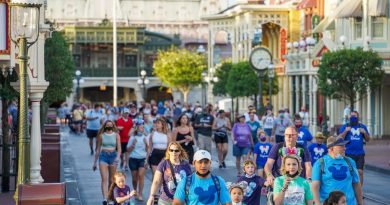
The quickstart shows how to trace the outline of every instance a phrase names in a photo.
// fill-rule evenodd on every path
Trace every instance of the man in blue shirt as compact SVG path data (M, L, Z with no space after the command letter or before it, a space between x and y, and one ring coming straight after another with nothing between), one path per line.
M363 170L365 162L365 158L364 143L370 141L370 135L367 129L366 125L359 122L359 115L357 111L351 111L350 116L350 123L344 125L340 128L339 132L340 136L347 140L351 142L346 145L346 150L345 152L347 156L353 159L356 163L359 172L360 182L363 187Z
M87 121L86 124L86 132L87 136L89 139L89 144L91 151L91 155L93 155L94 154L93 149L93 144L94 138L96 138L98 134L99 129L100 129L103 117L103 116L100 110L101 106L99 104L95 104L94 109L92 109L86 112L85 115Z
M205 150L198 150L194 155L193 160L193 164L195 168L195 172L191 175L186 177L180 181L178 185L174 196L173 205L206 205L231 204L231 200L224 180L220 177L215 176L210 174L211 162L211 156L209 152Z
M303 125L302 119L298 118L297 118L294 120L295 126L298 130L298 133L297 144L304 146L302 147L307 147L307 142L311 142L313 138L313 137L309 130L304 126Z
M313 193L315 205L321 205L331 192L337 190L341 190L345 194L348 205L363 205L362 191L355 161L348 157L345 157L345 144L349 143L349 141L344 141L343 137L336 137L330 136L327 141L327 145L329 153L321 159L317 160L312 169L312 185L311 189Z

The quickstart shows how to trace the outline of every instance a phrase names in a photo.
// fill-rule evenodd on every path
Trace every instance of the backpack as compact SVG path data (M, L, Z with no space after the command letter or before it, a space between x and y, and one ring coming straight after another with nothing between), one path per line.
M352 177L353 177L353 168L350 161L347 157L343 156L343 158L346 162L348 166L349 171ZM324 170L325 165L323 157L322 156L319 160L320 164L321 176L321 180L322 178L322 176L325 171Z
M188 176L187 176L186 180L185 189L185 198L186 202L188 201L188 197L191 184L192 178L194 174L194 173L192 174ZM211 174L211 177L217 189L218 203L220 200L220 193L221 189L220 182L217 176L215 176Z

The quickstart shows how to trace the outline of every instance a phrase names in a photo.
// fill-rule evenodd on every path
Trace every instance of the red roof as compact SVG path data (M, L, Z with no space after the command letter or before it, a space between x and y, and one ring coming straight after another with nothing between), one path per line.
M303 0L297 5L297 9L303 9L307 8L316 7L317 3L317 1L315 0Z

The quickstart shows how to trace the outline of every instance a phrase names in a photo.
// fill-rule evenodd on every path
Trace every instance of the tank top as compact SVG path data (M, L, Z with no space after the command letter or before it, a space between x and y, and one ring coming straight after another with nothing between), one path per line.
M184 140L187 135L191 136L191 132L190 131L187 133L183 134L179 132L177 132L176 141ZM184 143L180 143L182 147L189 147L194 145L193 141L189 142L188 144L188 142Z
M116 147L116 133L114 132L110 134L104 133L102 135L102 142L101 149L115 149Z
M167 149L168 143L168 136L165 134L157 131L153 133L152 140L153 143L152 148L155 149L159 149L163 150Z
M222 118L217 117L216 120L216 127L223 127L219 129L216 131L223 132L227 132L227 127L228 121L227 121L228 119L226 117L221 119ZM221 126L226 126L224 127Z

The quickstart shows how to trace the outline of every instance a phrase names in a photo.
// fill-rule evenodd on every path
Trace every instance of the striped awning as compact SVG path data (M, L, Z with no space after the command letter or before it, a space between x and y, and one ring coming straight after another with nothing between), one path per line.
M369 0L368 9L368 15L371 16L378 16L385 17L389 16L389 10L388 6L389 2L388 0Z
M335 10L331 15L335 17L336 18L344 18L357 17L361 17L363 16L362 1L363 0L344 0L339 4Z
M297 9L302 9L316 7L317 3L316 0L303 0L297 5Z

